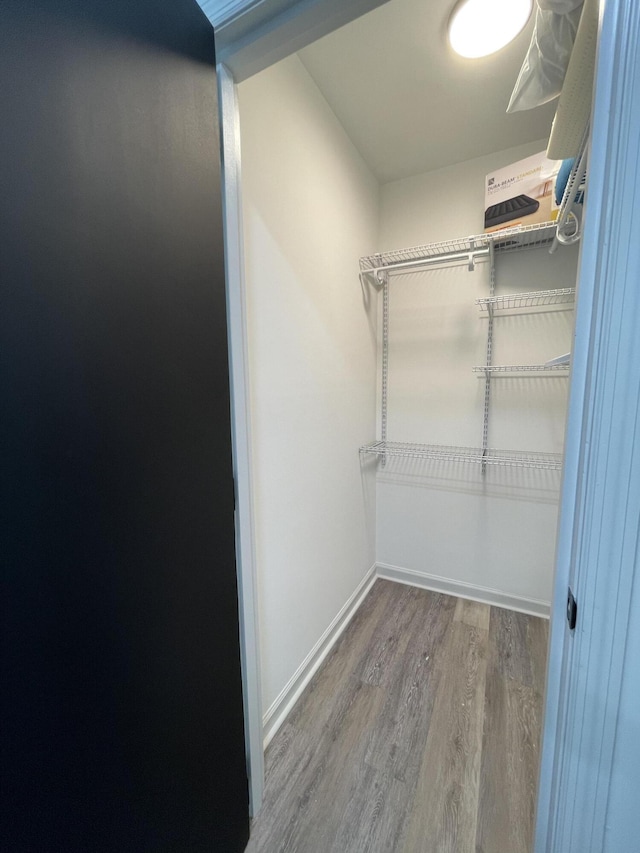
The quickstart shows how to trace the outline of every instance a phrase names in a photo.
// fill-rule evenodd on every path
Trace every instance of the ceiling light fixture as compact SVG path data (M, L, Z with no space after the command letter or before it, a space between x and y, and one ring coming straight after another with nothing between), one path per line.
M533 0L462 0L455 9L449 23L449 41L454 51L465 58L477 58L489 55L499 50L513 40L522 30L528 21L532 12Z

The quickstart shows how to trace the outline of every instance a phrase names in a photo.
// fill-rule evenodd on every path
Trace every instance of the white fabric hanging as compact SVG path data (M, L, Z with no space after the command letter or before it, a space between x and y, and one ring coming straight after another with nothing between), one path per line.
M582 10L583 0L537 0L535 25L531 41L506 112L513 112L532 109L548 102L559 96L562 88L577 32Z

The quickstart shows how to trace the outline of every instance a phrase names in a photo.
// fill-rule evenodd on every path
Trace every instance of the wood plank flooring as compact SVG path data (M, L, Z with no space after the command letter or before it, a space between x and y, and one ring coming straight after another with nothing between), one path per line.
M264 807L253 823L248 853L531 853L547 642L547 621L378 579L360 609L267 749Z

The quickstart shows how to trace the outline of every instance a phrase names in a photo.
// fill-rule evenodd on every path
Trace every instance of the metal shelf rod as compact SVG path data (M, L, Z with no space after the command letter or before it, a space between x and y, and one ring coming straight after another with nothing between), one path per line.
M364 270L364 272L381 273L386 273L405 269L431 265L439 265L457 262L468 262L471 268L477 258L484 257L488 257L490 253L490 247L486 247L448 254L436 255L418 259L391 263L375 268Z
M488 443L490 408L491 398L491 373L485 372L485 384L483 418L482 449L484 458L488 451ZM491 366L493 357L493 333L494 317L492 305L488 304L488 321L486 355L486 364ZM493 243L490 250L490 299L495 299L496 276L495 253ZM483 464L482 470L485 474L485 465Z

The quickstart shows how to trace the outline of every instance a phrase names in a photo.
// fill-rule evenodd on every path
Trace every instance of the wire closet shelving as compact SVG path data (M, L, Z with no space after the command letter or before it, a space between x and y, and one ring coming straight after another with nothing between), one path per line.
M396 457L422 459L435 461L465 463L505 467L528 468L551 470L560 470L562 465L562 454L552 454L536 452L508 451L489 449L410 443L376 441L361 447L360 452L366 454L374 454L384 457Z
M504 295L476 299L476 303L481 311L486 312L490 310L497 311L503 311L536 308L537 307L562 306L566 309L572 308L575 300L575 288L556 289Z
M506 376L514 374L553 374L568 375L570 364L528 364L526 365L490 365L474 366L473 370L476 374L483 375L489 374L493 376Z
M507 229L497 232L460 238L409 248L389 251L360 258L360 269L363 274L374 274L379 284L384 283L384 279L389 273L406 272L423 267L465 264L472 270L477 261L489 261L491 253L504 254L552 245L556 234L556 225L553 221Z
M502 377L561 377L569 375L569 364L492 365L494 313L545 307L554 310L567 310L575 298L575 287L495 296L495 261L497 255L555 246L557 227L555 222L544 223L505 229L500 231L374 254L360 259L361 276L372 276L375 284L383 288L381 421L381 439L360 447L361 454L375 454L385 466L388 457L400 457L462 463L479 464L483 473L487 465L515 468L561 470L562 454L496 450L488 447L491 380ZM490 288L488 297L475 300L481 313L488 318L486 364L474 367L473 371L485 380L484 404L481 447L473 448L388 441L387 432L389 357L389 276L436 267L466 265L471 272L479 261L490 264Z

